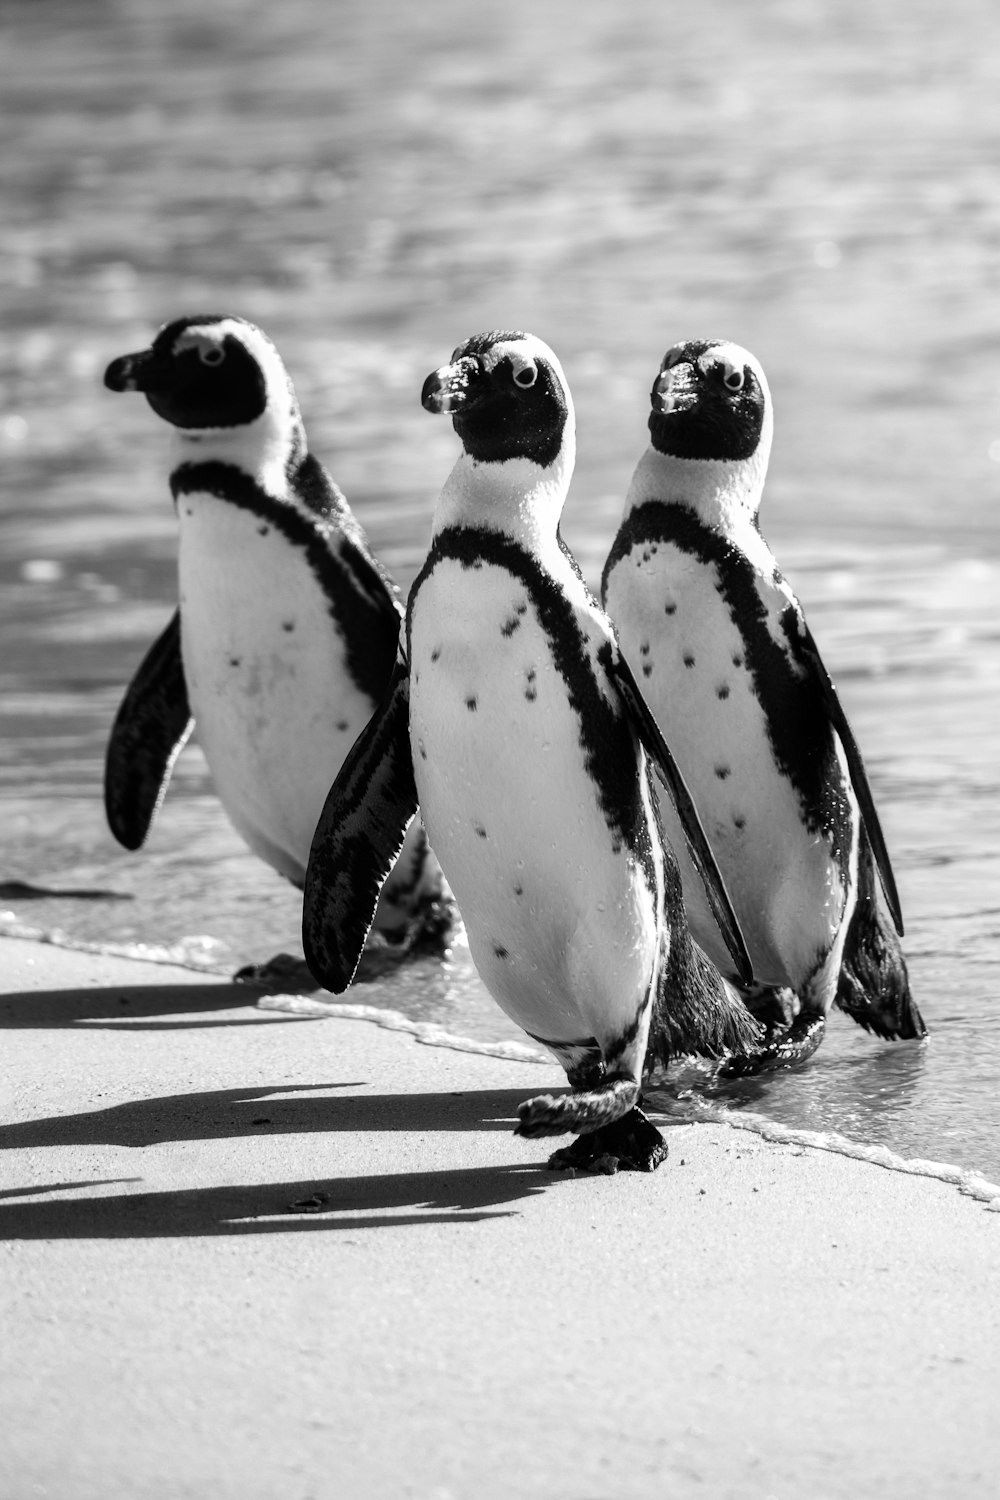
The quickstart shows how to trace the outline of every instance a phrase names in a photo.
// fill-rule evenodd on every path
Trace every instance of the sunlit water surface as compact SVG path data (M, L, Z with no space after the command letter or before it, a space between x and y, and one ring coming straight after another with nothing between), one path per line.
M260 4L45 3L5 5L0 20L2 242L0 376L0 766L4 795L0 929L58 931L66 941L124 944L225 970L298 946L299 896L246 851L221 814L197 745L185 750L147 849L128 856L104 826L99 787L107 729L132 669L173 608L175 531L165 474L166 433L142 402L103 391L102 368L180 311L239 311L273 335L296 382L311 436L404 589L421 561L435 494L455 455L454 434L419 410L421 380L465 334L490 326L530 327L556 347L575 391L580 429L578 470L563 529L590 579L597 579L645 433L648 385L665 346L691 333L734 337L763 358L778 416L763 526L801 599L864 749L903 895L912 981L932 1035L924 1045L879 1044L835 1014L824 1047L804 1070L729 1088L732 1106L1000 1176L1000 1031L997 1026L1000 671L1000 318L996 312L1000 255L1000 37L991 4L957 0L942 31L938 7L916 3L889 16L863 3L632 5L630 24L595 0L542 7L518 0L494 11L435 0L410 10L371 1ZM460 947L446 964L422 963L356 989L352 997L485 1043L519 1036L491 1002Z

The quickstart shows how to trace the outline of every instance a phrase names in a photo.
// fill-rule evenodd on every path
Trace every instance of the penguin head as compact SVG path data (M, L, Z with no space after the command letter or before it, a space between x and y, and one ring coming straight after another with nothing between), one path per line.
M768 386L759 362L745 349L733 343L717 340L690 340L675 344L665 355L652 388L649 427L653 448L668 457L733 463L763 457L765 462L771 439L771 404Z
M184 449L197 445L203 454L216 443L251 471L261 473L272 463L279 469L291 469L305 454L305 437L293 387L276 348L258 327L236 316L207 316L179 318L163 326L148 349L118 358L108 366L103 382L111 391L141 391L154 411L173 426Z
M433 413L449 413L468 457L478 464L504 464L520 458L545 470L554 467L574 446L574 414L568 387L557 357L543 341L523 332L493 331L472 336L456 348L449 363L426 377L421 398L424 408Z

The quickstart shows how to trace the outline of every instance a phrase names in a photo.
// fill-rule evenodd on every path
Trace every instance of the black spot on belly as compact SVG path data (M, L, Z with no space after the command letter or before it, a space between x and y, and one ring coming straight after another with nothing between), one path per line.
M640 656L647 657L650 653L650 643L647 641L640 646Z
M495 943L494 948L494 954L500 959L507 959L509 956L509 951L503 946Z
M348 729L349 725L348 721L344 720L339 720L336 725L337 731L344 732Z
M483 825L477 823L473 825L476 833L480 838L485 839L487 838L487 831Z
M295 621L282 621L282 629L289 634L295 630Z
M737 830L741 830L745 827L746 821L745 817L736 814L733 819L733 823Z
M260 525L257 529L259 535L263 537L268 535L270 531L270 527L266 525Z
M473 712L477 711L478 701L475 695L466 696L465 705L469 712Z
M511 637L515 631L519 628L521 621L519 616L516 614L507 619L501 626L501 634L506 638Z
M686 668L692 668L695 664L695 658L693 654L687 651L683 656L683 662Z
M676 603L667 603L664 607L664 611L667 616L672 616L676 613L677 607Z
M515 896L521 896L523 893L523 886L519 882L515 882L513 888Z
M721 700L727 700L730 694L730 687L726 684L721 684L716 689L717 697Z
M643 675L648 679L652 674L653 667L651 663L644 663L642 669Z
M193 515L193 509L189 507L185 508L187 516Z
M433 649L430 658L432 662L436 662L440 658L441 652L441 647L439 646Z
M731 773L731 768L726 765L715 765L714 771L717 778L723 781L729 777Z
M531 702L535 701L537 697L536 678L536 670L532 668L527 671L526 678L527 685L525 691L524 696L527 701Z
M743 656L736 652L732 657L732 663L735 667L739 668L743 666Z
M424 743L421 739L418 743L418 750L422 760L427 760L427 755Z
M231 656L229 659L229 665L234 668L238 668L241 664L241 658L237 656Z

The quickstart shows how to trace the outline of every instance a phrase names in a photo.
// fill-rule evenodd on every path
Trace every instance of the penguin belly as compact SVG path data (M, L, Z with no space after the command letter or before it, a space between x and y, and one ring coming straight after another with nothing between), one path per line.
M553 656L552 645L520 580L500 566L443 561L424 582L411 608L410 733L416 785L428 836L464 916L475 966L501 1008L530 1035L547 1042L604 1044L623 1036L646 1004L657 961L659 922L656 902L634 857L610 828L599 805L599 788L587 771L579 718ZM645 1047L649 1011L637 1037L639 1071ZM575 1048L556 1051L564 1066Z
M608 574L605 604L619 632L621 647L682 770L722 872L741 925L759 984L800 988L812 980L837 941L850 893L840 865L823 833L807 825L799 792L777 762L768 732L767 713L748 663L745 637L722 595L716 563L703 561L665 540L639 545ZM670 799L660 798L666 833L680 864L686 909L696 938L723 973L732 974L732 963L721 941ZM780 617L791 596L757 576L756 583L770 634L783 647ZM853 798L843 754L837 742L844 796Z
M189 493L179 497L180 536L179 565L182 658L196 729L221 801L231 821L253 851L296 885L303 885L312 836L327 793L341 763L373 711L373 702L354 685L347 669L345 644L322 589L303 555L271 522L211 494Z

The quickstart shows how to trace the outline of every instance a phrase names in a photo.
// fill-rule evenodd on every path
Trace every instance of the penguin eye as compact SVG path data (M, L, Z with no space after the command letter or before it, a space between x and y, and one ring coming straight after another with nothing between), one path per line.
M199 357L201 362L206 365L213 366L217 366L221 364L225 358L225 350L219 345L204 346L199 348Z
M727 389L734 392L740 391L744 384L744 373L742 369L727 362L723 365L724 377L724 383Z
M514 368L513 378L516 385L522 389L530 389L536 382L538 374L536 365L531 361L526 361Z

